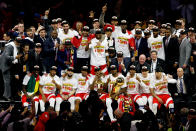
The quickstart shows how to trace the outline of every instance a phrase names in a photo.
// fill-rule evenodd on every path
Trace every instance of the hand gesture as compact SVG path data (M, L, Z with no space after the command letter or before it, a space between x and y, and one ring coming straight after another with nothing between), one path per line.
M45 103L47 101L46 97L44 96L46 95L42 95L42 99Z
M102 8L102 13L105 13L107 10L107 2Z
M90 16L89 17L93 19L94 17L95 12L93 11L91 11L89 12Z
M21 56L22 58L22 54L19 54L14 58L19 59L20 59Z
M157 99L160 104L164 104L163 103L162 99L158 97Z
M140 78L136 75L136 81L137 79L140 83L141 82Z

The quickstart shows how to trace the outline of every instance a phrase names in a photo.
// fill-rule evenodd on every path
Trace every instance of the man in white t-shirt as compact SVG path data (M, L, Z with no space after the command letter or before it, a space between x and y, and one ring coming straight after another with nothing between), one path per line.
M152 110L152 104L153 98L150 92L150 87L152 87L152 74L150 73L149 72L148 68L146 66L142 66L141 73L142 74L138 74L138 75L140 79L145 85L140 85L140 91L139 91L142 97L144 103L146 106L148 102L148 104L150 109Z
M133 65L132 64L129 68L129 74L126 78L127 85L126 92L129 97L135 102L139 105L139 109L143 111L144 113L145 111L144 106L145 104L140 94L140 86L144 86L145 84L140 79L137 75L136 72L136 67Z
M153 97L153 102L152 109L154 110L152 110L155 115L156 115L157 111L157 108L159 108L160 110L161 104L164 104L165 107L170 109L169 111L170 113L174 113L174 102L168 90L168 83L175 83L176 81L175 79L171 79L163 74L163 69L160 67L159 66L156 70L155 74L152 78L152 86L150 87L150 91Z
M101 31L100 29L96 29L96 38L92 39L90 44L88 43L87 47L86 45L86 50L87 52L90 48L91 53L90 56L91 74L94 75L95 75L95 71L94 73L95 67L100 67L102 71L102 74L103 72L106 76L108 74L107 67L108 64L109 66L109 60L108 47L108 43L106 39L102 40L102 36Z
M77 82L77 87L75 95L75 111L78 112L79 110L79 105L82 100L86 100L90 89L89 86L90 86L88 72L88 67L86 66L82 66L81 71L81 73L76 76Z
M150 48L150 50L156 50L158 54L157 53L158 58L163 59L161 60L165 60L165 53L164 48L163 37L158 34L159 32L158 33L158 28L159 27L155 26L153 28L153 36L151 36L148 40L148 48Z
M58 37L59 37L62 43L64 43L66 39L70 39L71 40L74 36L78 36L78 32L74 30L70 29L69 23L67 21L63 21L62 23L63 31L61 31L58 33Z
M38 91L39 85L39 81L41 77L39 75L39 71L40 69L38 65L35 65L33 69L33 70L32 74L29 74L25 75L24 79L23 80L23 88L21 96L21 100L24 107L28 107L29 106L29 102L33 99L35 103L35 111L36 115L38 111L39 98Z
M117 67L115 65L111 65L110 68L110 72L111 74L109 76L107 81L108 85L108 92L110 95L110 97L108 98L106 98L106 105L108 114L110 118L111 122L115 122L117 120L114 117L113 112L112 105L111 107L113 100L113 98L111 98L111 93L114 97L115 94L117 97L117 93L118 94L120 89L118 89L118 91L115 91L115 86L117 82L118 77L119 78L121 78L125 81L122 82L125 84L121 85L121 87L119 88L125 88L126 86L126 84L125 79L123 75L117 72Z
M64 101L69 101L71 105L71 111L74 111L75 107L75 99L74 95L77 87L77 80L73 75L74 71L73 73L74 68L73 67L69 67L66 73L62 75L61 79L60 77L61 83L61 87L60 92L56 97L56 105L55 109L57 113L58 114L59 114L60 108L61 103Z
M41 111L44 112L45 110L45 102L49 100L50 106L54 108L55 100L55 93L57 88L60 89L61 87L61 83L59 78L56 74L57 67L56 66L52 66L50 70L50 72L47 76L45 75L42 76L39 83L39 88L40 94L39 98L40 106Z
M116 52L121 51L122 51L124 55L124 59L125 63L124 63L126 67L129 65L130 60L133 55L133 54L135 47L135 41L133 36L130 31L127 30L127 21L125 20L121 20L121 30L118 30L114 31L112 35L115 39L115 46Z
M94 38L94 35L90 34L89 33L90 28L88 26L84 26L82 31L82 35L81 36L77 36L73 37L72 42L72 43L77 49L77 58L76 65L74 65L78 67L76 68L75 66L76 72L76 73L80 73L80 71L81 67L87 65L85 66L89 66L89 61L90 53L89 49L88 51L85 51L85 49L89 41Z

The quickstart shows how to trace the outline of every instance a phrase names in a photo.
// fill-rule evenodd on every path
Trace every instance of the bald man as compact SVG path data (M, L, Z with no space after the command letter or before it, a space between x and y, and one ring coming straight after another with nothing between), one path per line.
M150 66L146 61L146 56L143 54L142 53L139 57L139 61L133 63L136 67L136 73L141 73L142 66L146 66L149 71L150 71Z
M176 106L176 109L181 109L177 107L181 106L180 103L180 101L184 101L184 102L183 106L187 107L191 107L192 100L191 91L190 83L190 79L185 73L184 75L184 71L183 68L178 68L177 71L177 77L175 78L176 80L176 88L174 90L174 102Z

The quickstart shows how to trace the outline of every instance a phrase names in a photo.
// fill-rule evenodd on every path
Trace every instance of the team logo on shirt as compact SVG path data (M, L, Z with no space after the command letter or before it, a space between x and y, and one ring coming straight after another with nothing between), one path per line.
M49 91L53 91L55 88L55 84L51 83L47 83L43 86L45 86L45 90L46 89Z
M167 86L165 83L161 82L155 84L155 88L159 90L162 90L168 87Z
M150 80L142 80L143 83L148 86L150 85Z
M100 53L104 52L104 46L100 46L96 45L95 47L94 45L95 51L96 52Z
M86 46L88 41L89 40L82 40L81 42L81 46Z
M73 85L69 83L63 83L63 89L70 91L72 90Z
M78 84L84 86L85 86L86 82L86 80L84 79L78 79Z
M158 49L162 48L162 42L156 42L152 43L152 49L160 50Z
M135 88L137 86L134 84L137 84L133 81L129 81L131 82L127 82L128 87L131 88Z
M119 43L122 44L127 44L128 42L128 38L120 37L117 38Z

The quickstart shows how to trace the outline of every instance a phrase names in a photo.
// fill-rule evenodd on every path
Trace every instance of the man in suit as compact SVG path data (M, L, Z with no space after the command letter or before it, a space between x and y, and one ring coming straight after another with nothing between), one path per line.
M186 74L184 74L183 68L178 68L177 71L177 77L175 77L176 81L176 87L175 89L174 87L172 92L174 96L174 100L176 108L177 109L180 105L180 101L183 100L186 107L191 107L192 98L191 94L190 79Z
M42 47L41 43L36 43L35 45L35 49L29 53L29 60L27 64L29 68L29 72L32 72L35 65L38 65L40 69L39 68L40 72L45 73L46 73L46 69L44 65L43 64L43 58Z
M149 57L149 51L148 46L147 39L142 37L142 30L140 29L135 29L135 43L136 47L135 54L134 55L136 60L138 60L139 56L142 54L143 54L147 57Z
M39 34L34 40L35 43L41 43L43 49L44 42L46 41L46 31L44 27L40 27L38 30L38 34Z
M22 55L23 54L18 54L18 49L20 46L21 41L22 43L22 39L21 37L19 38L17 37L14 41L10 42L6 47L4 51L0 57L0 69L2 73L4 84L4 92L3 96L5 99L6 100L11 100L12 95L11 90L11 68L13 65L14 64L18 63L18 58L19 60Z
M163 39L164 46L165 52L165 58L166 68L165 73L169 74L168 73L172 74L176 73L177 67L179 56L179 43L177 38L173 37L171 37L171 27L168 26L166 29L165 33L165 37Z
M189 38L187 36L187 32L186 34L185 30L182 30L180 33L180 39L181 41L179 49L179 67L183 68L185 74L188 74L189 72L189 66L190 58L192 47L190 43Z
M115 65L116 67L118 72L121 73L122 73L122 75L126 76L127 71L128 67L128 65L125 65L125 60L123 58L123 52L119 51L117 53L117 58L113 59L112 60L111 64L109 65Z
M148 61L148 62L150 66L150 70L151 72L155 72L156 68L160 66L160 68L161 66L163 70L165 73L165 62L161 59L157 57L157 53L159 53L155 50L152 50L150 54L151 54L151 60Z
M142 67L142 66L146 66L149 71L150 71L150 66L146 61L146 56L143 54L142 53L139 57L139 61L134 62L133 65L137 66L136 67L136 73L141 73Z
M44 60L44 65L46 68L47 74L49 71L51 66L56 65L56 63L55 62L57 58L57 54L58 48L60 44L60 39L58 38L58 34L56 30L53 30L51 33L51 37L47 38L46 41L45 40L43 47L44 45L44 57L45 55Z

